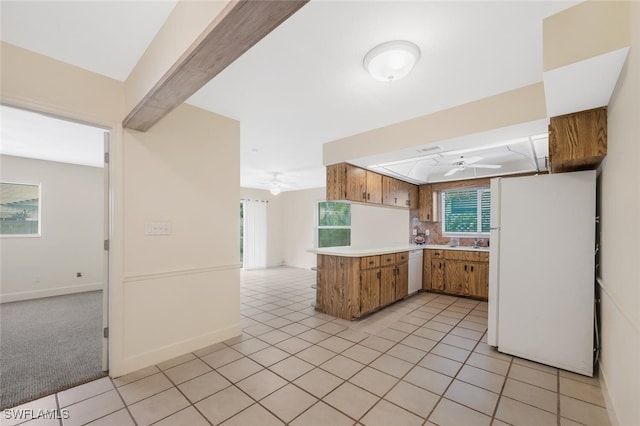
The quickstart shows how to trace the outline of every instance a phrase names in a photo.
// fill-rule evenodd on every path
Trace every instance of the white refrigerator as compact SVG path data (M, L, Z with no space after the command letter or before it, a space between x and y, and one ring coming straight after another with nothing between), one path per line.
M509 178L496 178L491 180L491 220L488 313L488 344L497 348L501 352L588 376L593 376L594 294L596 190L596 171L581 171L577 172Z

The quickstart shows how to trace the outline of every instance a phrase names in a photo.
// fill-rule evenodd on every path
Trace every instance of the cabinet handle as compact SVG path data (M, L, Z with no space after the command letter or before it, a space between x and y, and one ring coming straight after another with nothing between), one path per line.
M365 200L366 200L367 196L366 198L366 192L363 192L362 195L362 199Z
M473 266L469 267L471 268L471 272L475 271L474 270L474 267Z
M397 198L398 197L394 198L394 204L397 205Z
M367 193L367 200L370 200L370 193Z
M464 265L464 270L467 271L467 265Z
M373 261L369 261L369 265L372 265L376 262Z
M377 274L377 278L380 279L381 277L381 271L378 271Z

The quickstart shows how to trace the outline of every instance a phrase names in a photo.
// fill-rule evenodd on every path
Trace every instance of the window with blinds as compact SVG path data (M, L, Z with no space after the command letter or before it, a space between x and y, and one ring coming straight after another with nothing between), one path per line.
M473 188L467 188L447 190L441 192L441 198L442 230L443 236L454 237L485 237L489 235L490 229L490 191L489 187L475 187Z
M343 202L318 202L318 248L326 247L347 246L351 245L351 204Z

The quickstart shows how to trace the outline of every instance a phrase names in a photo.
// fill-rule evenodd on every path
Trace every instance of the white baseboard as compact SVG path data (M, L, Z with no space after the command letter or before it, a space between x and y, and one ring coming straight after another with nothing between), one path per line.
M122 371L118 371L110 370L110 376L114 378L148 367L197 350L238 336L242 334L242 327L239 322L213 332L198 336L144 353L129 358L125 358L122 367Z
M69 286L38 290L11 293L0 295L0 303L4 303L42 298L47 297L57 296L78 293L91 291L102 290L104 286L102 282L97 283L93 283L81 285Z
M606 374L603 368L601 361L598 361L599 369L599 381L602 393L605 400L605 403L611 426L620 426L616 416L613 408L613 404L608 388L607 383Z

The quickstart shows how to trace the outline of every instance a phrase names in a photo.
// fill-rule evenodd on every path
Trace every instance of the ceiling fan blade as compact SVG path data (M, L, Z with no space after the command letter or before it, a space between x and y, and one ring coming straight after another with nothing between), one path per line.
M451 176L456 173L459 169L459 168L455 167L457 168L454 168L448 171L444 176L446 177Z
M473 164L468 167L478 168L493 169L498 169L502 167L501 165L489 164Z

